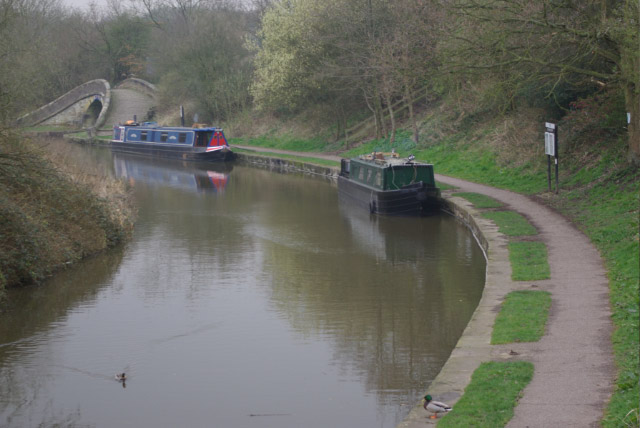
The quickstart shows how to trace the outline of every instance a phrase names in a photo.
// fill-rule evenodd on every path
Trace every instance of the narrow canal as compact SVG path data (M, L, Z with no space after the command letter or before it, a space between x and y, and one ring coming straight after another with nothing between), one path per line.
M230 168L188 165L112 155L104 150L92 149L114 173L133 183L140 214L132 240L123 247L87 261L56 276L44 286L11 291L12 308L0 316L0 427L64 426L121 427L393 427L405 417L443 365L479 301L484 283L485 260L471 233L447 214L421 218L378 218L339 204L335 184L321 179L278 173L237 165ZM128 373L125 386L113 379L116 372Z

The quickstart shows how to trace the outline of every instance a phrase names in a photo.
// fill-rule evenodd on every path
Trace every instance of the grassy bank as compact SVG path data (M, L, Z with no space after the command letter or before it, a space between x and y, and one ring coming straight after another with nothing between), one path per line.
M0 138L0 293L7 287L40 282L54 271L87 256L119 243L132 228L133 213L128 193L123 183L108 179L102 174L96 172L94 163L87 159L71 160L71 156L77 156L77 151L68 149L65 143L56 141L32 143L26 138L6 131Z

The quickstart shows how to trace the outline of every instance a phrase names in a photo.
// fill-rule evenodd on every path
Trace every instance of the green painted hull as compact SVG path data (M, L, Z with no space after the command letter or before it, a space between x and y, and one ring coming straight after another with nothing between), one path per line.
M392 215L425 215L438 210L441 206L440 190L436 187L432 165L397 161L393 164L357 159L342 162L341 173L338 180L338 186L340 197L346 202L360 206L375 214Z

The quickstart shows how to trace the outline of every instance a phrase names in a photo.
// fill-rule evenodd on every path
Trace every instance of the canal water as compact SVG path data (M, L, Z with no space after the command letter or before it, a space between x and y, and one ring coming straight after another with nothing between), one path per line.
M245 166L189 165L113 155L108 151L96 149L90 154L133 185L140 215L132 239L125 245L58 274L45 285L10 291L11 308L0 316L0 427L305 427L395 427L421 397L446 360L479 301L485 278L485 259L470 231L446 214L422 218L378 218L339 203L335 184L323 179L274 172ZM114 374L126 371L127 383L116 382Z

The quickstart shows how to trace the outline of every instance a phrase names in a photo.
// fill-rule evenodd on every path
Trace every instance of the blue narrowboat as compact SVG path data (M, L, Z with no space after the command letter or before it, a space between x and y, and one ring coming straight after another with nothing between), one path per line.
M169 158L176 158L191 161L229 161L234 159L235 155L231 150L222 129L215 127L167 127L159 126L154 122L145 122L140 124L132 121L128 121L122 125L115 125L113 129L113 138L111 142L112 150L125 153L140 154Z

